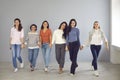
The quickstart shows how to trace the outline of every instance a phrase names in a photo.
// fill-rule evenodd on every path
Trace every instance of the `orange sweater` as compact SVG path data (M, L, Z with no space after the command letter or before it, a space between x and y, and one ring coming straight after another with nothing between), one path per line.
M40 30L41 43L50 43L50 36L52 36L52 33L50 29L47 29L46 32L43 32L43 30Z

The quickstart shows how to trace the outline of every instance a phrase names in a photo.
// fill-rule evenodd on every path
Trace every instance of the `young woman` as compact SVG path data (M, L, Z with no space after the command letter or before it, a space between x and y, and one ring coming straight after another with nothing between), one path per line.
M25 47L24 46L24 32L21 22L21 20L17 18L15 19L14 20L14 27L11 28L10 37L10 43L12 51L12 57L14 69L14 72L17 72L18 70L17 64L17 60L16 60L17 58L20 63L20 68L23 68L24 64L23 66L23 62L22 59L20 55L21 51L21 48Z
M30 64L31 71L34 71L35 65L36 65L36 61L38 56L40 43L39 36L37 32L36 33L37 29L37 25L33 24L30 26L30 32L28 32L28 35L26 39L28 43L28 57Z
M62 22L57 30L55 30L53 36L52 41L52 45L55 41L55 49L56 55L56 59L59 65L59 73L60 75L63 71L64 64L65 60L65 53L66 41L66 37L67 23L66 22Z
M69 51L70 57L71 63L72 61L70 72L72 76L75 75L75 70L78 66L77 61L77 55L80 47L81 50L80 38L79 40L80 33L78 28L76 28L77 24L76 20L75 19L71 19L69 23L68 31L67 36L67 44Z
M45 20L42 24L40 32L40 38L42 46L41 46L44 60L45 65L45 69L44 69L46 73L48 70L50 58L50 54L52 45L51 41L52 43L52 33L50 29L49 28L49 23L46 21Z
M104 40L105 43L107 48L108 48L108 42L104 34L104 33L100 28L99 22L97 21L95 21L93 25L93 29L89 32L89 38L85 44L82 46L84 47L89 45L90 43L90 48L93 56L92 65L94 69L94 72L95 76L99 76L99 74L97 70L98 70L97 60L101 49L102 41Z

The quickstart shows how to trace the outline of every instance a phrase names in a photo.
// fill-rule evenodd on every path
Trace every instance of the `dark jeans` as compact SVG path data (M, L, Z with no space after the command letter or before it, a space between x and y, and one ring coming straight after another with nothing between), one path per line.
M79 49L80 46L78 41L74 41L76 42L70 42L69 45L69 49L70 59L72 63L71 66L70 73L75 74L75 70L77 66L78 68L77 60L77 56Z
M97 61L99 54L99 53L101 49L101 45L91 45L90 48L93 56L92 65L94 68L94 70L97 70L98 69L97 65Z
M64 66L65 58L65 48L66 44L55 44L55 49L56 55L56 59L61 68L65 67Z

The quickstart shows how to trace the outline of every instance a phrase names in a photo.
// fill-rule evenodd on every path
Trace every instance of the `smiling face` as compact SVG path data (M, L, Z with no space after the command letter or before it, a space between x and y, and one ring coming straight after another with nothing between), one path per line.
M95 21L94 23L94 27L93 28L97 30L100 29L100 26L98 21Z
M43 25L44 28L47 28L48 27L48 23L46 22L44 22Z
M64 30L66 26L66 24L64 22L61 26L61 29Z
M76 24L74 20L73 22L72 20L71 25L72 28L75 27Z
M18 20L15 20L14 23L14 25L18 27L20 23Z
M31 31L35 32L36 30L36 26L32 26L31 29Z

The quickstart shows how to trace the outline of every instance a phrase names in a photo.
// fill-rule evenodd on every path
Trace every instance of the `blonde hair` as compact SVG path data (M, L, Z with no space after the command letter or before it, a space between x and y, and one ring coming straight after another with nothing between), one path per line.
M94 27L95 23L98 23L99 25L99 21L94 21L93 28L94 29L95 29L95 25ZM100 29L100 26L97 27Z

